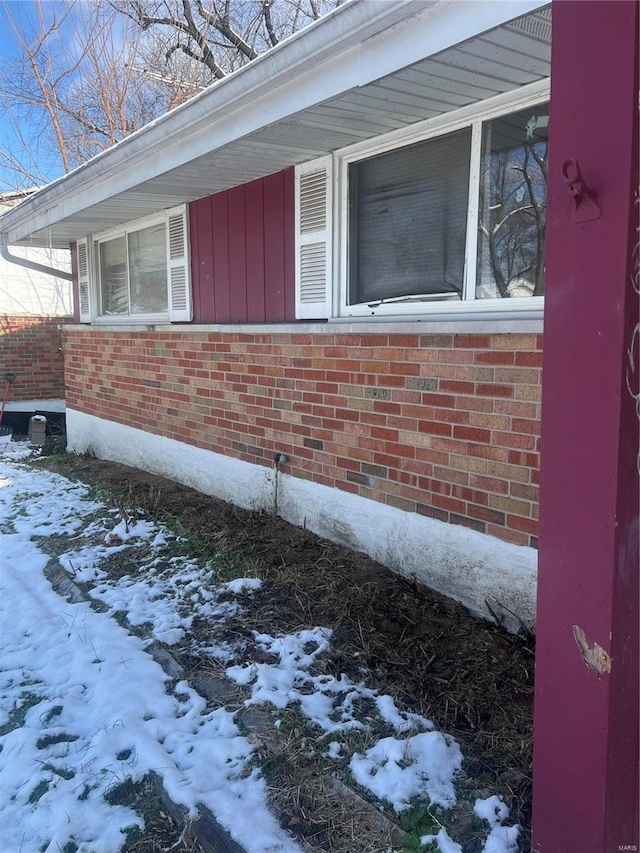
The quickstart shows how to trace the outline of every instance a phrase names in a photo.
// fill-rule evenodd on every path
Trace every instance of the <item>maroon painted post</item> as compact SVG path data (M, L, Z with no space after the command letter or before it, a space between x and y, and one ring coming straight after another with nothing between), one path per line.
M638 850L638 423L635 394L639 392L638 231L638 4L632 0L553 1L552 72L542 424L542 463L534 753L533 850L537 853L615 853ZM572 196L565 178L576 175L571 159L576 160L591 198Z

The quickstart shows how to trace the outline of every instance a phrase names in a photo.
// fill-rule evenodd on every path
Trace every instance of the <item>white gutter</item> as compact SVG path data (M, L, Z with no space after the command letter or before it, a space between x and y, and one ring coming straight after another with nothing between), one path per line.
M52 276L73 282L73 277L71 273L23 258L13 255L9 252L7 238L6 234L0 232L0 256L10 263L18 265L43 274Z
M160 117L0 216L0 223L10 243L16 243L64 219L147 182L249 134L349 90L371 82L409 64L546 5L545 0L484 0L470 3L459 0L351 0L205 90L171 112Z

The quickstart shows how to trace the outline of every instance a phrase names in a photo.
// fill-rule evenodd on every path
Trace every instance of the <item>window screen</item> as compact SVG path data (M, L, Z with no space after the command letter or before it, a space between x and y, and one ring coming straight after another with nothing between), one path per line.
M167 265L166 228L164 222L152 227L132 232L128 235L129 267L132 314L149 314L167 312Z
M126 244L125 237L119 237L99 244L99 254L102 313L106 315L120 315L128 313L129 302L127 277Z
M544 292L544 256L546 217L548 130L549 109L547 103L484 123L480 181L479 231L476 298L503 298L542 296Z
M349 304L354 304L409 297L460 299L463 290L471 137L471 128L380 155L349 166L350 246Z

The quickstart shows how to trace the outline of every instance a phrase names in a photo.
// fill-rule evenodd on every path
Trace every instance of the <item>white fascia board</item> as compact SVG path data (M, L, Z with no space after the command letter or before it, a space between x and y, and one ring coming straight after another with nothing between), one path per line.
M59 221L175 169L255 131L384 76L506 22L549 4L538 0L484 0L478 3L456 0L352 0L214 85L180 107L156 120L37 193L0 217L0 231L5 232L8 244L15 243Z

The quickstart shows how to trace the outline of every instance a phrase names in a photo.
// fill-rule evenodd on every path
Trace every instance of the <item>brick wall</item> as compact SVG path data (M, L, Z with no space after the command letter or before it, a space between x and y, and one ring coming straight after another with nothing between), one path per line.
M537 516L542 337L531 334L342 334L337 332L291 333L120 332L73 328L65 331L67 355L67 401L68 407L261 465L271 466L276 452L285 452L290 459L282 471L394 506L487 533L517 544L537 545Z
M9 400L14 402L23 400L57 398L64 398L64 364L62 350L62 334L59 326L65 322L69 322L70 318L58 317L16 316L0 315L0 382L4 388L4 378L6 373L14 373L16 377L11 389Z

